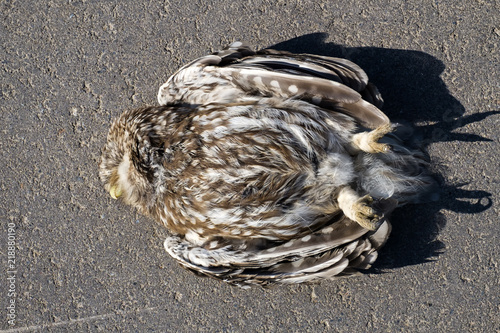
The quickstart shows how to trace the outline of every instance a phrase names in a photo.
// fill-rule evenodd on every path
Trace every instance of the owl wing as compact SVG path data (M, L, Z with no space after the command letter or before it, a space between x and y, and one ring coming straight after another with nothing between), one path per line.
M371 85L365 72L357 65L345 59L304 54L291 54L287 52L266 49L256 53L237 41L224 50L198 59L182 68L167 81L160 89L158 98L161 105L174 101L192 103L231 102L238 101L247 96L260 96L302 99L330 111L345 113L352 117L361 125L368 128L375 128L390 122L387 116L374 105L382 105L382 100L375 86ZM182 97L178 91L183 91Z
M212 250L196 246L176 236L168 237L164 244L168 253L186 268L198 274L221 279L227 282L243 287L251 285L267 285L275 283L292 283L315 282L325 279L333 279L358 273L357 269L368 269L378 256L377 250L384 244L392 228L388 222L384 222L376 232L370 232L347 218L341 217L338 221L318 231L300 239L295 239L283 244L266 246L264 250L241 249L233 250L231 246L225 246Z
M182 209L172 209L171 213L177 215L172 222L178 225L169 229L179 234L168 238L165 243L166 250L186 268L201 274L222 279L237 285L280 283L294 283L312 281L355 273L355 268L368 268L377 256L377 250L385 241L391 229L387 221L374 234L343 215L341 211L331 212L329 198L324 203L314 200L315 205L308 204L308 198L321 190L324 181L314 181L325 155L321 151L326 145L326 133L321 132L322 121L313 117L317 108L301 101L278 102L272 99L263 99L260 103L252 105L225 105L211 104L197 107L197 111L186 115L190 120L177 131L185 139L190 130L196 132L191 141L198 144L184 143L183 151L192 146L198 147L197 157L184 172L176 173L175 199L179 203L166 202L166 207L182 207ZM314 144L307 139L315 136L313 129L319 132ZM302 111L301 117L292 110L293 105ZM175 135L168 135L169 140L175 140ZM186 215L179 215L176 211L183 211ZM199 235L192 239L194 233Z

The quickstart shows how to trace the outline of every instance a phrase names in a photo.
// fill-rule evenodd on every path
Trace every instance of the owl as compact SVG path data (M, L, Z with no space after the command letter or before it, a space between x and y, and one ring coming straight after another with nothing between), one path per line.
M410 202L419 202L433 190L435 182L428 170L428 158L419 148L406 145L412 134L404 127L392 123L381 110L382 98L363 70L355 64L345 59L264 49L256 52L239 41L223 50L200 58L182 67L160 87L158 95L159 106L149 106L124 112L111 126L100 164L100 177L111 197L119 199L162 224L169 234L164 244L166 251L184 267L196 273L243 287L254 285L289 284L327 280L355 274L371 266L392 230L387 216L396 208Z

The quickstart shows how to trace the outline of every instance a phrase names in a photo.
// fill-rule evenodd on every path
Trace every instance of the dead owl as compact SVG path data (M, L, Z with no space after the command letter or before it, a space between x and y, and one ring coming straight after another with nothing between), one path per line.
M239 286L310 282L350 275L369 267L377 257L377 251L387 239L391 229L387 216L395 207L418 200L433 187L434 181L427 170L428 161L420 150L406 147L402 131L379 110L382 100L362 69L348 60L307 54L294 54L267 49L255 52L237 41L224 50L198 59L184 66L161 86L158 97L160 106L146 107L125 112L112 124L102 156L100 176L111 196L120 199L163 224L171 234L165 242L166 251L184 267L200 274L218 278Z

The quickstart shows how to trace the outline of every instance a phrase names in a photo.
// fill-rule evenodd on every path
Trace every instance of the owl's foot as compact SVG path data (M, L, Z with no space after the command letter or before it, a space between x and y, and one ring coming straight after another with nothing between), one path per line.
M366 195L362 197L355 202L352 207L355 215L355 219L354 220L364 228L371 230L376 230L381 223L381 218L376 214L375 210L371 206L372 201L373 203L373 199L370 195Z
M360 198L357 193L350 187L345 187L339 192L338 199L339 206L347 217L356 222L364 228L371 230L376 230L380 225L382 221L381 218L371 206L373 199L370 195L366 195Z
M393 126L389 123L381 126L369 132L365 132L359 133L354 135L352 139L352 143L354 147L362 151L373 154L378 153L385 153L391 150L389 144L383 144L378 142L383 136L389 133L393 130Z

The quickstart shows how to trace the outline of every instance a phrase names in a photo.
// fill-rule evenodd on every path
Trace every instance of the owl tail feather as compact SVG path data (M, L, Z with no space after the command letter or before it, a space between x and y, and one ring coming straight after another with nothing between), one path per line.
M290 284L308 282L316 282L327 279L333 279L358 273L358 269L368 269L378 256L377 250L387 241L391 228L389 221L384 221L376 231L372 232L362 228L359 224L344 217L338 221L304 237L277 244L269 241L266 246L260 243L257 250L250 242L233 245L228 242L222 242L218 248L210 249L203 246L196 246L177 236L172 236L166 239L165 246L167 252L186 268L199 274L223 280L228 283L244 287L252 285Z
M381 143L388 144L391 148L390 152L381 154L362 154L358 155L357 165L358 173L358 186L361 192L369 193L373 197L378 199L391 198L398 201L398 207L408 203L418 203L436 201L439 197L439 190L437 182L429 170L429 160L428 156L420 146L412 144L413 132L411 128L399 124L395 124L395 131L388 134L378 141Z

